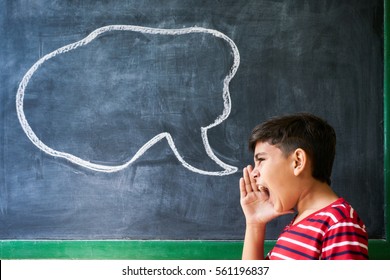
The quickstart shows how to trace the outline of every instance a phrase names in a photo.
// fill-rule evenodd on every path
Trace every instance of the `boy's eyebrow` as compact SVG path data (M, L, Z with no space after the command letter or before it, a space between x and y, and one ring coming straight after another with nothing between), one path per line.
M263 156L267 154L266 152L258 152L260 153L256 153L254 156L254 158L258 158L259 156Z

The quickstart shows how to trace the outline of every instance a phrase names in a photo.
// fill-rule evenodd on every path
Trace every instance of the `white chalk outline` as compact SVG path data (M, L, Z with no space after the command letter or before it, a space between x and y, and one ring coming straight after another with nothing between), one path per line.
M44 56L40 59L27 71L19 85L16 96L16 109L19 121L25 133L34 145L49 155L66 159L73 163L95 171L110 173L119 171L127 167L140 157L150 148L165 137L174 154L184 167L196 173L207 175L221 176L235 173L238 169L221 161L214 153L211 149L207 135L208 130L222 123L229 115L231 111L231 102L229 90L229 83L236 73L240 63L240 57L238 49L234 42L224 34L216 30L197 27L193 27L177 29L166 29L154 28L130 25L110 25L96 29L83 39L79 41L64 46ZM179 153L174 143L174 141L170 133L165 132L158 134L141 147L135 155L127 162L121 165L111 166L96 164L82 159L71 154L55 150L47 146L39 139L31 128L24 114L24 98L25 90L29 82L35 71L46 61L60 54L68 52L82 46L86 45L103 33L112 31L132 31L150 34L171 35L180 35L192 33L206 33L222 39L228 42L232 50L234 60L228 75L224 78L223 94L224 108L222 114L217 117L214 122L205 127L201 127L201 135L207 155L217 164L225 170L221 171L208 171L199 169L186 162Z

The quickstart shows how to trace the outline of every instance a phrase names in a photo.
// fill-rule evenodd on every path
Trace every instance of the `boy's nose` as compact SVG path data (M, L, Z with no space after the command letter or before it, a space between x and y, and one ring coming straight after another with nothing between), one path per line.
M256 168L258 167L254 167L250 175L251 175L252 178L257 179L260 175L260 173L258 169Z

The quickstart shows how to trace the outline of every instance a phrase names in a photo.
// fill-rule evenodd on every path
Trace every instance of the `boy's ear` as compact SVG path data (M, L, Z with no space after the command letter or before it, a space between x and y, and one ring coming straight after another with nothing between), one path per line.
M306 152L303 149L299 148L293 152L293 158L292 156L293 162L294 175L297 176L301 174L305 169L307 164L307 160L308 160Z

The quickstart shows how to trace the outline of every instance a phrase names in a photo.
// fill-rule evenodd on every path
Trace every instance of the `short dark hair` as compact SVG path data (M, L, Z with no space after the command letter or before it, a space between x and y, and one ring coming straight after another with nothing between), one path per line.
M328 183L330 186L332 168L335 155L336 143L336 135L334 129L324 120L318 117L308 113L299 113L295 114L273 118L255 127L249 139L249 148L254 152L257 142L266 142L279 148L287 157L292 152L298 148L303 149L308 155L312 164L312 176L319 181Z

